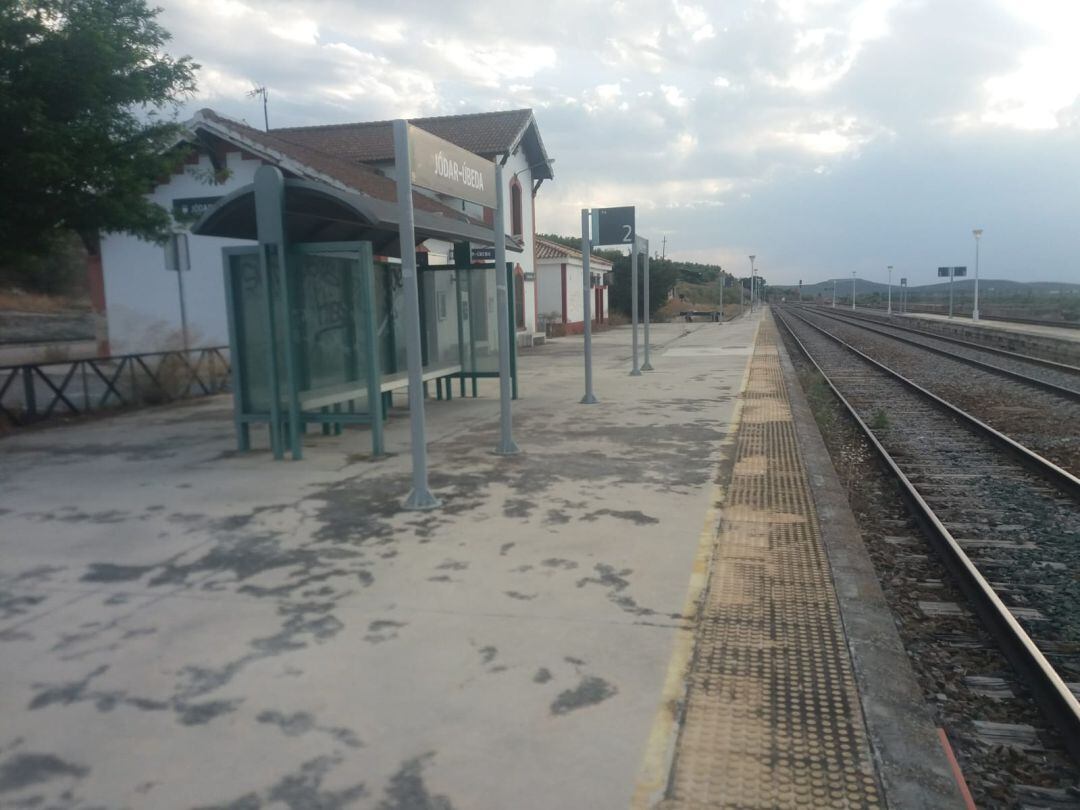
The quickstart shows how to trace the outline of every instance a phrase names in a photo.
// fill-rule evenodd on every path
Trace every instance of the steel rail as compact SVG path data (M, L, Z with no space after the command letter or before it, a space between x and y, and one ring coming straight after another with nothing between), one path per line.
M860 321L879 325L967 347L972 349L1000 355L1019 361L1031 363L1067 373L1074 373L1080 375L1080 367L1069 364L986 345L951 336L942 335L913 327L896 324L891 322L885 323L874 317L863 314L851 314L848 310L842 313L832 311L829 307L810 305L802 305L806 310L839 320Z
M1074 760L1080 763L1080 704L1062 679L931 507L867 424L814 357L779 311L778 319L804 355L826 382L896 479L915 519L936 547L943 560L983 620L991 629L1009 660L1026 679L1044 713L1062 732L1066 747ZM877 368L888 373L954 414L965 415L969 423L980 426L999 438L1006 438L1011 445L1023 449L1030 458L1041 459L1038 455L884 366L825 330L799 317L802 321ZM1080 493L1080 481L1049 462L1041 460L1074 482L1073 494Z
M1080 389L1073 389L986 362L952 353L945 349L929 345L920 341L899 335L892 334L884 330L852 318L809 310L815 314L858 328L884 336L969 365L1006 376L1026 384L1043 389L1070 399L1080 400ZM1066 370L1080 374L1080 368L1061 364ZM1017 355L1014 359L1028 361L1027 356ZM983 347L969 345L973 348L983 351ZM888 324L888 328L902 329L904 327L894 327ZM938 340L937 336L928 336Z
M796 313L797 318L864 360L961 419L976 430L988 436L1011 452L1027 465L1070 493L1074 497L1080 498L1080 479L1064 469L984 422L858 349L822 327L812 323Z

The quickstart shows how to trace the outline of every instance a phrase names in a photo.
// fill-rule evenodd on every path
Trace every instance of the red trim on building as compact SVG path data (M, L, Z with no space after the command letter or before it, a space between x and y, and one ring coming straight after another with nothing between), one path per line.
M513 236L522 236L524 231L523 222L523 208L522 187L516 175L512 177L509 185L510 197L511 220L510 231Z
M524 272L520 265L516 263L513 274L515 286L514 292L515 302L515 324L517 332L526 331L524 295Z
M562 323L567 323L568 315L568 301L567 278L567 268L566 263L561 263L561 293L562 311L561 315Z
M572 323L554 324L552 331L554 337L559 337L567 335L580 334L584 333L584 321L577 321Z

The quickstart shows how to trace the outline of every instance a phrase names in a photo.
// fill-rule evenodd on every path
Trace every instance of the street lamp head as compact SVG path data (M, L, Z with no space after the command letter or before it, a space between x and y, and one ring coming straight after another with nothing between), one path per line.
M983 232L983 229L979 228L977 228L972 231L976 239L980 238Z
M756 255L750 255L749 258L752 262L756 259Z

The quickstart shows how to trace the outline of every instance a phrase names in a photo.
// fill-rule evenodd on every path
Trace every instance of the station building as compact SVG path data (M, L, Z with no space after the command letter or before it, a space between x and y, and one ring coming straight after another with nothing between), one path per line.
M583 283L583 257L581 251L537 236L535 247L537 282L538 309L540 318L554 336L580 333L584 330ZM610 261L595 255L590 255L590 267L592 298L590 302L591 320L594 326L607 323L609 310L609 283L613 266Z
M393 203L393 138L391 121L276 129L261 131L204 108L188 122L180 145L192 149L186 163L170 177L161 179L149 196L172 213L178 231L184 231L225 196L252 183L257 168L267 164L279 167L286 177L318 181L345 191L357 191ZM532 110L517 110L417 119L410 123L488 159L505 159L506 233L515 237L524 250L507 256L514 264L515 323L519 345L530 345L541 331L538 322L539 301L535 259L535 198L543 182L554 175ZM181 328L178 275L166 269L163 247L124 233L103 234L99 257L109 340L100 350L113 353L144 352L177 346ZM229 343L221 248L252 244L238 240L201 236L188 238L191 270L184 273L184 297L192 345L223 345ZM417 189L414 197L428 200L424 205L434 213L452 217L463 214L492 226L495 212L474 204ZM453 244L430 238L418 250L418 263L433 265L453 264ZM478 248L473 258L485 256Z

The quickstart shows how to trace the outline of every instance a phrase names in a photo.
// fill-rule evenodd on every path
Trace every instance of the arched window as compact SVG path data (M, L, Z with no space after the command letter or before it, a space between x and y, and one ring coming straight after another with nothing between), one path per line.
M523 232L522 201L522 191L521 186L516 177L512 181L510 186L511 206L511 234L515 236L521 236Z

